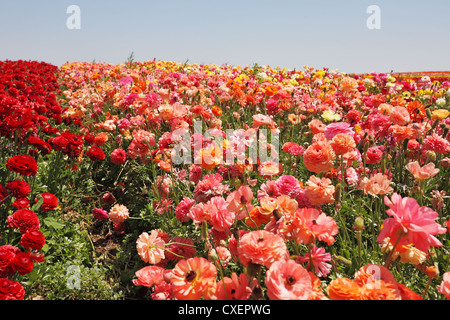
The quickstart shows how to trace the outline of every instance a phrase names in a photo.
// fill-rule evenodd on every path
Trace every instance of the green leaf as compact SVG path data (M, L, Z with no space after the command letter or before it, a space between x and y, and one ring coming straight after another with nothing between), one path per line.
M55 230L59 230L63 228L64 228L65 225L59 222L53 217L48 217L43 220L45 224L46 225L55 229Z

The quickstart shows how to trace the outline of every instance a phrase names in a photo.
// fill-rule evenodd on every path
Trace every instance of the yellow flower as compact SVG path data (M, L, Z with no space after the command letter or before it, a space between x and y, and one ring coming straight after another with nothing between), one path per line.
M341 116L340 115L335 113L334 111L330 110L325 110L322 114L322 116L325 120L330 121L337 121L341 120Z
M362 129L361 126L357 125L355 125L354 128L357 133L361 132Z
M448 110L442 109L437 109L432 112L432 120L442 120L448 117L450 113Z

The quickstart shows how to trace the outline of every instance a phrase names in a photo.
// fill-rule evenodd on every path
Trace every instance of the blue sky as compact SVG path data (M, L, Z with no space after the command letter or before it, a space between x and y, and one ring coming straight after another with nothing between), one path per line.
M450 70L450 42L448 36L450 32L450 1L382 0L378 1L354 0L287 1L245 0L218 1L214 0L119 1L83 0L31 0L9 1L2 0L0 10L0 59L19 59L44 61L58 65L71 61L93 61L113 63L125 62L133 51L135 60L144 61L154 59L206 64L265 65L300 69L305 65L317 68L327 67L345 72L434 71ZM370 15L365 11L369 5L377 5L381 11L381 30L369 30L365 23ZM70 15L65 12L69 5L78 5L81 10L81 30L67 29L66 22Z

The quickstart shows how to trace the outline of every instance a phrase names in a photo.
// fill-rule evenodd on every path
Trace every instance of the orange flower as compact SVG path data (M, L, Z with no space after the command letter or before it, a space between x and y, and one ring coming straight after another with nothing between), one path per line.
M396 125L392 125L389 129L389 131L397 141L402 141L408 138L412 138L414 136L415 132L411 127L405 126Z
M196 300L209 295L209 289L215 288L216 284L217 268L210 262L202 257L194 257L192 258L180 260L175 266L172 271L169 278L172 285L172 290L175 298L179 300Z
M108 134L105 132L100 132L100 133L96 135L94 139L94 143L98 146L101 146L108 141Z
M401 298L400 293L397 288L396 284L383 281L384 280L380 280L375 282L367 283L361 287L361 300L400 300Z
M248 282L247 276L243 272L239 276L235 273L232 273L231 278L225 277L216 284L216 291L214 295L215 299L220 300L248 300L252 292Z
M358 83L356 79L349 77L344 77L340 82L340 90L342 90L344 92L355 90L358 88Z
M414 122L421 122L424 117L425 119L426 115L425 107L421 102L417 101L412 101L408 103L407 108L408 111L410 115L411 120Z
M328 298L324 293L322 290L321 282L319 278L311 271L307 272L309 273L311 279L312 287L312 292L308 299L309 300L328 300Z
M328 297L332 300L361 300L361 289L359 285L353 280L348 278L336 278L329 283L326 290Z
M353 150L356 146L355 140L349 135L344 133L340 133L336 135L335 135L331 141L331 145L333 149L336 154L344 154Z
M240 261L246 268L251 263L261 265L268 267L276 261L289 258L289 254L284 240L281 236L265 230L257 230L255 231L251 231L243 235L240 239L238 246L238 252Z
M261 224L265 224L269 222L270 215L264 214L261 213L260 207L253 207L253 208L249 213L249 215L245 217L245 222L248 226L253 228L257 228L261 226Z
M313 175L312 175L306 183L305 193L308 198L313 205L319 205L327 203L332 203L335 199L334 200L335 187L331 184L331 180L327 178L319 178Z
M203 169L210 170L223 163L223 149L220 147L214 144L211 145L206 147L200 150L197 156L196 163L200 164L200 165ZM200 159L200 161L197 160Z
M214 105L216 106L213 106L211 110L214 115L218 117L222 115L222 109L218 106Z
M319 133L324 133L326 126L323 122L318 119L314 119L310 121L308 125L310 130L313 135L315 135Z
M336 155L330 143L325 141L319 141L314 143L307 148L303 154L303 160L304 164L308 170L317 173L326 172L330 171L333 166L333 162Z

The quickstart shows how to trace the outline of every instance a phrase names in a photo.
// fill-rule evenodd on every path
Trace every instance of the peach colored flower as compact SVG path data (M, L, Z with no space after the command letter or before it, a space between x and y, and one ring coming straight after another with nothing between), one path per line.
M408 171L413 175L415 179L420 181L421 180L427 179L432 177L439 173L440 169L436 168L435 169L435 164L431 162L421 167L417 160L409 163L405 166Z
M218 300L248 300L253 290L249 286L248 278L243 272L238 276L234 271L231 275L231 278L225 277L218 282L217 281L214 297Z
M290 256L286 246L284 239L278 235L265 230L257 230L255 231L251 231L243 235L240 239L238 246L238 252L240 261L246 268L250 262L268 267L277 260L286 259Z
M443 278L438 288L438 292L441 294L445 295L446 299L446 300L450 300L450 272L447 272L443 274Z
M258 173L261 177L265 177L266 178L275 176L279 175L282 171L282 163L277 162L268 160L270 161L265 161L259 164L258 167Z
M357 283L361 286L368 283L377 281L382 280L387 283L396 283L396 280L391 271L387 268L381 265L373 264L368 264L361 267L355 274L354 278Z
M312 293L312 285L311 278L307 270L293 260L289 259L287 260L282 260L274 262L267 271L265 281L267 288L267 295L272 300L307 300Z
M404 126L408 124L409 123L411 119L408 111L405 107L401 106L395 106L390 109L389 115L389 119L395 124L400 126Z
M391 283L387 283L382 280L366 284L361 287L361 300L400 300L401 298L399 290L397 288L396 284Z
M228 203L224 198L220 196L216 196L211 198L206 205L206 210L210 212L209 214L209 223L218 231L224 231L228 229L232 225L234 221L236 216L235 212L227 210Z
M160 236L157 230L152 230L149 235L146 231L142 233L137 240L136 245L137 251L139 255L143 261L152 264L158 264L161 260L165 258L165 242Z
M210 294L209 291L216 286L217 268L210 262L202 257L195 257L187 259L183 259L176 264L171 273L169 279L172 286L172 291L175 298L179 300L197 300Z
M347 76L342 78L339 85L340 85L340 90L342 90L344 92L352 91L357 89L358 88L358 84L357 80L351 77L350 77Z
M391 135L398 141L402 141L408 138L413 138L415 133L413 129L411 127L405 126L396 125L392 125L389 129L389 132L393 134Z
M109 214L109 218L114 222L112 223L118 224L122 223L127 219L129 218L129 212L128 208L124 205L120 204L116 204L110 209Z
M294 217L295 212L298 208L298 204L296 200L291 198L286 195L280 195L275 201L270 218L270 222L265 226L265 230L281 235L283 238L287 239L291 238L292 225L292 221ZM262 201L263 206L266 201ZM270 206L270 203L267 204Z
M321 205L327 203L332 203L335 199L334 200L335 189L334 185L331 184L331 180L327 178L319 178L313 175L312 175L306 183L305 193L308 198L313 205Z
M336 155L330 143L325 141L320 141L310 145L303 154L303 162L305 166L308 170L313 172L317 174L330 171L333 166L333 162L336 156Z
M341 155L351 151L356 147L356 145L355 141L352 136L349 135L345 133L340 133L336 135L335 135L331 141L331 145L333 149L336 154Z
M377 173L369 178L365 177L361 180L359 184L359 188L366 194L378 195L389 194L393 192L393 188L390 186L391 180L385 175L381 173Z
M342 277L344 278L338 278L331 280L327 286L326 290L328 297L332 300L361 300L361 287L353 280L348 278Z
M201 149L198 153L194 161L195 164L199 164L203 169L207 170L211 170L217 166L218 166L223 163L223 149L217 145L215 144L210 144L210 145L206 147Z

